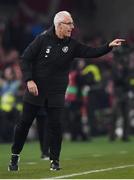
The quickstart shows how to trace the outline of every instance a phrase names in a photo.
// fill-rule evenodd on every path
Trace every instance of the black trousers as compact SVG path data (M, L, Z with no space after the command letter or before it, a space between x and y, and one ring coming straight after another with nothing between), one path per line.
M49 155L49 141L48 126L48 120L47 113L45 107L41 107L38 113L37 114L36 119L37 129L40 145L40 147L42 155L50 156Z
M60 121L63 107L49 107L47 108L48 122L48 132L49 136L50 154L50 160L59 160L60 153L61 149L62 137L61 123ZM26 140L27 135L34 119L36 117L38 110L39 112L40 106L38 106L24 102L22 117L16 126L14 134L14 142L12 146L12 153L15 154L20 154L20 153L23 148L24 144Z

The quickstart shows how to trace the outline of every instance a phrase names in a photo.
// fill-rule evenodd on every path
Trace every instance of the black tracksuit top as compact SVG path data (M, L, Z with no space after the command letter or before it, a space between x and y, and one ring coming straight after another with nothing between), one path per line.
M76 58L93 58L101 56L109 52L112 48L109 47L108 44L98 48L93 48L78 42L72 38L59 39L55 34L54 27L36 37L34 41L27 47L21 57L21 67L23 75L25 81L32 80L36 82L39 92L39 96L34 96L26 90L24 97L24 101L37 105L44 105L45 101L47 100L49 106L63 106L64 102L64 96L68 82L68 75L72 61ZM61 101L58 99L62 99Z

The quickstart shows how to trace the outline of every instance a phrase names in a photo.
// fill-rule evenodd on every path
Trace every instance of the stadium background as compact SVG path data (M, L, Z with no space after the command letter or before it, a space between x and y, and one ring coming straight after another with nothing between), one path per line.
M134 23L133 19L134 15L133 9L134 5L134 0L129 0L125 1L119 0L85 0L81 1L75 0L71 1L71 0L17 0L0 0L0 96L0 140L1 158L3 162L1 178L10 178L10 175L6 173L5 169L8 159L4 152L10 153L10 143L12 142L14 126L21 115L22 108L22 97L25 85L22 81L22 75L19 66L19 56L25 48L35 37L37 35L51 26L54 14L60 10L66 10L71 12L76 26L73 35L75 38L89 45L96 47L116 37L125 38L127 43L122 47L98 59L91 60L91 64L99 70L99 81L94 77L98 76L91 71L86 78L86 86L82 87L82 96L76 95L77 103L81 101L81 105L77 107L77 109L74 108L70 94L66 94L65 111L63 115L63 134L65 141L65 146L67 149L71 146L72 150L69 154L70 158L74 156L77 147L81 147L81 142L86 149L81 149L82 155L78 154L77 159L86 159L86 155L91 154L100 146L100 151L109 153L108 157L110 161L107 167L129 164L132 162L131 155L133 149L134 119L134 101L133 99L134 73L131 73L126 79L130 78L131 88L128 84L123 84L121 88L126 88L125 94L123 97L127 94L127 100L129 105L128 112L129 117L128 119L130 127L127 135L127 139L121 143L123 132L123 114L119 110L115 130L117 138L116 144L109 144L116 139L111 139L111 126L113 115L113 110L114 102L119 98L114 95L116 87L114 84L114 78L115 74L112 74L113 62L117 61L124 66L124 64L134 72ZM29 132L26 148L24 151L24 161L25 163L27 154L31 153L30 147L36 146L36 155L32 153L30 161L38 161L40 154L39 149L37 144L38 138L35 121ZM116 145L118 151L128 155L121 156L119 163L112 163L111 150ZM70 76L77 72L81 62L85 63L84 59L80 59L78 63L74 63L70 72ZM68 153L63 149L63 166L66 167L66 163L64 159L68 158ZM76 81L75 88L77 88L78 92L81 87L80 81ZM77 111L80 112L80 118L76 115L74 120L70 113L77 114ZM94 166L99 168L106 167L107 160L102 159L104 162L104 166ZM17 178L22 178L27 177L25 173L21 176L17 176ZM91 165L89 169L95 165L91 157ZM88 93L90 88L93 88L93 94ZM41 179L46 176L42 173L41 173ZM29 178L40 177L29 175ZM123 177L114 175L113 178ZM65 172L65 174L75 172L75 168L73 172ZM78 132L72 132L76 128ZM101 177L107 178L107 174ZM85 64L83 69L89 65ZM101 143L105 145L102 149ZM88 165L85 170L84 168L83 171L87 171ZM74 157L73 162L76 165ZM47 173L46 177L50 177ZM125 177L129 177L127 173ZM96 98L91 99L91 96ZM96 150L96 157L98 152ZM16 176L12 176L14 179Z

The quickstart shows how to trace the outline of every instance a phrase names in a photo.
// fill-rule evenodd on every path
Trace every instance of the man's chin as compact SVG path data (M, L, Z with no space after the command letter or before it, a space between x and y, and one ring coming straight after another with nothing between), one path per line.
M65 36L68 37L72 36L71 35L71 33L69 33Z

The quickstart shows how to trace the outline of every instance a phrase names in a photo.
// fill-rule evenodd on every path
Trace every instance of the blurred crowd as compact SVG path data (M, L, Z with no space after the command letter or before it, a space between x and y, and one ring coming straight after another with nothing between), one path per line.
M84 140L82 141L91 140L94 136L101 135L108 135L110 141L112 141L119 137L124 141L128 141L130 135L134 133L134 32L132 29L126 37L126 43L121 47L115 50L100 58L94 59L78 59L74 61L70 70L69 77L69 82L65 98L65 109L62 117L63 131L63 136L73 141ZM19 66L20 56L25 48L35 37L37 35L47 29L51 24L50 17L45 17L35 13L35 6L39 12L44 11L39 0L38 7L32 2L32 10L30 10L25 6L25 2L30 6L31 1L26 0L21 2L17 11L14 16L7 19L1 19L0 22L0 142L8 142L12 141L13 135L13 130L17 121L21 117L22 107L22 97L24 92L25 86L22 79L22 74ZM90 46L95 47L102 45L106 42L105 36L99 32L94 33L94 36L90 37L90 34L83 34L77 26L73 36L74 36ZM90 6L92 10L90 14L84 10L85 16L92 17L95 11L95 6L92 0ZM67 10L73 7L63 3L60 8L66 7ZM32 138L36 134L35 125L32 126L33 130L31 134ZM78 10L78 6L74 10L75 14ZM81 6L81 4L78 0L78 5ZM45 21L41 21L44 17ZM116 38L114 34L112 38Z

